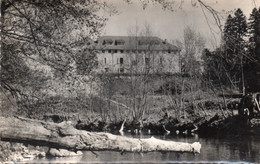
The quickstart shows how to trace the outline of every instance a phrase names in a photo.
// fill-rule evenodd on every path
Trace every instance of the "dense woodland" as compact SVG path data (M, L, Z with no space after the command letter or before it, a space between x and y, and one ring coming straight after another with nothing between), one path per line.
M241 92L254 92L259 91L259 84L260 54L259 39L260 33L259 29L260 15L260 8L258 9L254 8L248 19L248 21L241 9L237 9L233 15L228 15L223 31L222 43L220 47L215 50L211 52L205 48L203 58L205 72L203 73L206 78L213 81L215 83L221 83L228 86L234 86L239 87Z
M104 122L121 122L126 119L142 125L145 120L157 122L161 118L169 114L179 118L185 118L194 114L205 115L209 114L206 110L208 104L213 103L214 109L221 111L227 109L228 103L225 97L219 98L220 93L237 91L241 93L250 92L255 92L260 90L260 9L254 8L248 20L244 15L242 10L238 9L233 14L227 17L222 33L221 46L212 51L205 48L205 40L197 33L188 27L184 30L184 38L181 44L182 51L182 73L175 75L144 75L140 77L130 76L130 78L123 78L116 75L96 74L95 69L98 65L95 51L93 47L93 42L99 35L108 18L98 15L98 11L102 9L111 14L117 14L117 9L107 3L103 3L93 0L84 1L80 0L71 1L67 0L3 0L1 4L1 95L2 102L1 109L1 115L21 115L27 117L43 119L47 115L58 114L77 119L87 119L94 122L96 120ZM161 5L163 9L170 9L167 1L153 0L151 2ZM199 52L203 52L200 61L195 56ZM208 10L210 8L198 0Z

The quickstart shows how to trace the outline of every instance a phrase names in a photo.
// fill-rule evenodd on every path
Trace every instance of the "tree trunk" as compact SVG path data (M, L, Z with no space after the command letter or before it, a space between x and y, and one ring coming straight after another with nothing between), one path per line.
M201 144L197 142L191 144L187 143L168 141L160 140L153 137L146 139L141 139L133 138L122 136L113 135L109 133L99 132L87 132L89 131L78 130L73 127L71 122L63 122L58 124L54 123L24 118L16 117L9 117L7 118L0 116L0 135L1 139L12 139L17 141L24 142L32 143L40 145L45 145L50 147L71 149L74 150L112 150L116 151L137 152L164 151L189 152L200 153Z

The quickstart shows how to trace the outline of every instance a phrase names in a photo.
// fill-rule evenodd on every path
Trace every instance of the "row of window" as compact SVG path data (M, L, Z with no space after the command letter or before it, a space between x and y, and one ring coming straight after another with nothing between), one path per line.
M124 68L119 68L118 71L120 73L124 73ZM111 70L108 68L104 68L105 72L109 72Z
M103 45L112 45L113 44L113 40L109 39L110 40L103 40L102 46ZM125 43L125 41L121 40L115 40L114 46L115 45L124 45Z
M152 53L153 51L138 50L102 50L102 53L107 53L105 52L112 53L119 53L117 52L124 53L144 53L149 52L147 53ZM171 53L175 51L169 50L165 50L163 51L155 51L159 53L159 52L166 53Z
M118 73L124 73L125 71L125 69L123 68L118 68ZM109 72L111 70L108 68L103 69L106 71L104 72ZM150 69L149 67L146 67L145 70L146 71L148 72Z
M134 41L133 39L132 44L135 44L137 42L138 44L139 45L144 45L142 46L147 45L160 45L160 42L157 40L139 40L138 42L135 40ZM125 43L125 41L123 40L116 40L114 41L111 39L106 39L108 40L103 40L102 45L113 45L113 41L114 42L114 45L124 45ZM165 40L164 42L163 40L162 44L166 44Z
M117 64L123 64L124 63L124 59L122 58L117 58ZM107 61L105 57L104 59L104 63L107 64Z
M124 58L120 57L122 58L117 58L117 64L121 64L120 65L124 64ZM150 58L145 58L145 64L148 65L150 64ZM163 63L163 59L161 56L159 59L159 63L162 64ZM104 58L104 63L107 64L107 60L108 59ZM132 61L132 64L135 65L137 64L136 61Z

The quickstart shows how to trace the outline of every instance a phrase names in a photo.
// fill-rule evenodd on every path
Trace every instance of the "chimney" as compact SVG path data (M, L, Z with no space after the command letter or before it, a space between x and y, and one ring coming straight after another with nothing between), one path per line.
M163 44L166 44L167 43L167 39L164 39Z

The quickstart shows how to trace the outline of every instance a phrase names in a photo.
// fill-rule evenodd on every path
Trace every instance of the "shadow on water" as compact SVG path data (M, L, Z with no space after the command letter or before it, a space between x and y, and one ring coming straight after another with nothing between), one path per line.
M167 140L192 143L199 141L202 145L201 152L200 154L185 153L167 152L131 153L127 153L121 154L120 152L110 151L97 151L94 153L90 151L84 151L82 156L45 159L45 162L51 162L58 163L62 162L81 163L256 163L260 162L260 136L247 136L236 138L206 138L204 137L202 138L197 135L189 136L177 136L179 135L172 136L153 136L156 138ZM141 134L137 135L125 134L125 135L136 138L145 138L152 137L149 135L143 135ZM41 161L35 161L38 162L44 162L42 158Z

